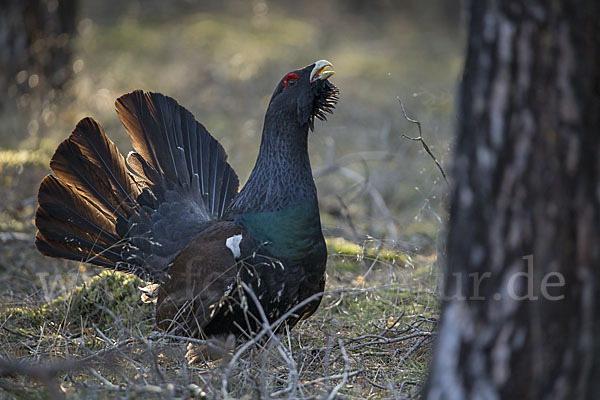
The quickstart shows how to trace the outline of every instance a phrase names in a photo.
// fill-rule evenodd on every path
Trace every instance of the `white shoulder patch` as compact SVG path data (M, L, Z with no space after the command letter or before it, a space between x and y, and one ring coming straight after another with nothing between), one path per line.
M242 235L238 234L233 236L226 239L226 247L230 249L233 254L234 258L238 259L239 258L241 254L240 247L240 243L242 239Z

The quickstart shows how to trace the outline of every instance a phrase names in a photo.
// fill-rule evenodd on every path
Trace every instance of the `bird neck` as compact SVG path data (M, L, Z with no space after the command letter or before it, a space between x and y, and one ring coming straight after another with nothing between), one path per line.
M254 167L246 184L240 192L233 203L232 210L234 214L279 211L294 205L305 203L317 205L317 196L308 154L308 124L300 126L287 118L280 118L267 112L258 156Z

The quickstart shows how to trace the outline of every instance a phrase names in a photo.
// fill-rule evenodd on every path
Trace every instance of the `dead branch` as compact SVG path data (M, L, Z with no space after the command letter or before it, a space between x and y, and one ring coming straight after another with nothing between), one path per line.
M418 137L412 137L402 134L401 137L411 140L421 142L422 146L432 159L435 163L440 171L446 183L448 184L448 180L446 174L437 158L434 156L429 147L423 138L421 125L420 121L411 118L407 116L405 109L400 97L396 97L399 102L404 118L408 121L414 124L418 127L419 135Z

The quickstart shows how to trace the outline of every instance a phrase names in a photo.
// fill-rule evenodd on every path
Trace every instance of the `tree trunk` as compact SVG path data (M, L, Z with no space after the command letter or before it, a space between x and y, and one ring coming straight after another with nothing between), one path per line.
M0 109L6 101L11 101L20 94L33 90L44 93L51 89L60 88L71 75L71 40L75 30L77 4L77 0L1 0L0 5L0 89L4 95L0 97Z
M436 347L424 399L597 399L600 391L600 0L472 0L466 64L462 83L454 171L455 184L452 196L448 237L445 294Z

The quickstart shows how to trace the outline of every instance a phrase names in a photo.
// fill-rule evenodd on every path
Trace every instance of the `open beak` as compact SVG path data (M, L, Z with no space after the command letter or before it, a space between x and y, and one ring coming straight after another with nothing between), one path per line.
M310 82L312 83L318 80L326 80L336 72L331 69L333 65L329 61L325 60L320 60L316 62L314 67L311 72L310 77Z

